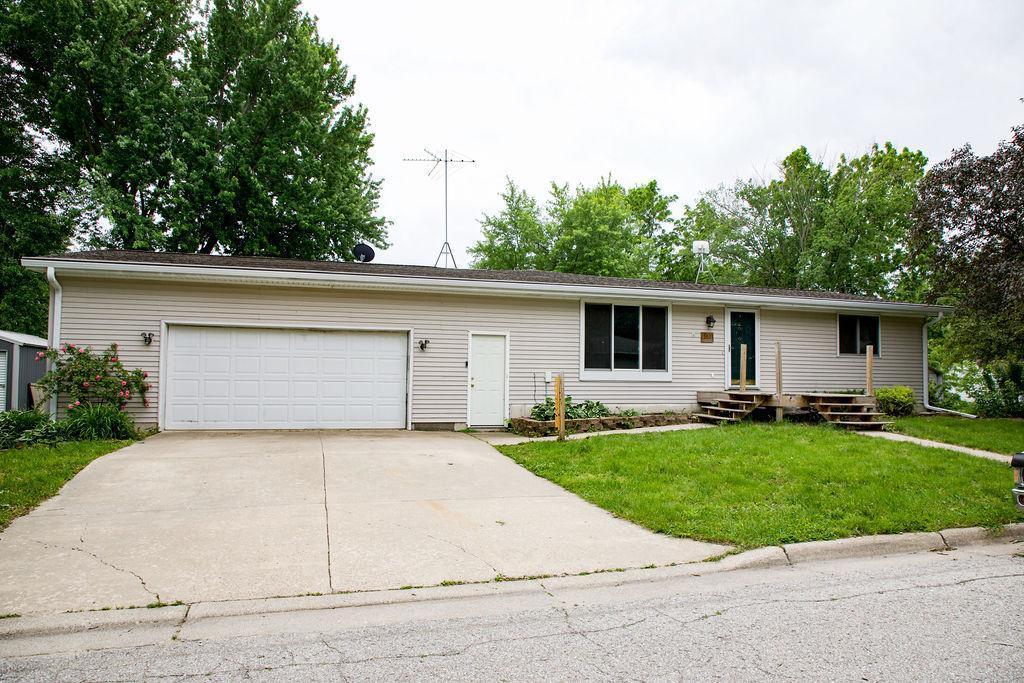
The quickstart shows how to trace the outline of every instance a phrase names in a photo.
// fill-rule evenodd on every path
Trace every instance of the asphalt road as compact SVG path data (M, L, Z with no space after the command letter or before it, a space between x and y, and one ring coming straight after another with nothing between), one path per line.
M173 633L140 625L116 637L99 633L42 637L3 644L0 677L5 680L359 680L434 679L457 680L701 680L824 679L849 680L1024 680L1024 544L1009 543L891 557L799 564L791 567L683 576L655 569L639 582L611 574L581 578L523 582L479 589L423 592L411 603L185 619Z

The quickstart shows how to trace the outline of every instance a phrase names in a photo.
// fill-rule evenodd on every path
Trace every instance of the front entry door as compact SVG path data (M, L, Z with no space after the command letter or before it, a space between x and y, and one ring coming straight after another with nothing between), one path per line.
M756 371L756 321L754 312L740 311L730 311L730 351L731 357L730 370L731 385L738 385L740 380L741 345L746 344L747 348L747 356L746 360L747 370L746 375L748 384L757 384Z
M471 338L470 381L470 409L469 422L470 426L500 426L505 423L506 337L502 335L484 334L473 334Z

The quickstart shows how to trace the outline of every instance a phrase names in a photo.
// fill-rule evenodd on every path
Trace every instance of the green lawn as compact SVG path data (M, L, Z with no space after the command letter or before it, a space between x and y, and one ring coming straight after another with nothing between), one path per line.
M943 415L941 416L911 416L897 419L890 429L912 436L1006 454L1024 451L1024 420L1012 418L980 418L974 419Z
M615 514L660 533L736 545L743 548L864 535L974 526L992 526L1020 520L1009 493L1013 480L1008 466L972 456L850 434L827 427L790 424L745 424L701 430L606 436L564 442L537 442L499 448L519 464Z
M61 443L53 447L42 445L0 451L0 530L6 528L13 519L28 512L44 500L56 494L64 484L94 459L127 445L128 441L90 441Z

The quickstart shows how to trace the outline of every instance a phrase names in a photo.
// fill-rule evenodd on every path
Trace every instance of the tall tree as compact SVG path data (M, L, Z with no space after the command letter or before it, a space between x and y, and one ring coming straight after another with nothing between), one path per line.
M73 170L62 163L59 154L36 145L33 137L34 131L28 122L30 102L26 102L16 95L25 88L24 75L8 61L0 60L0 329L46 336L48 286L41 275L27 271L19 263L19 258L64 250L73 232L75 211L61 189L74 181Z
M608 177L591 187L578 186L574 191L564 185L552 184L548 202L542 210L533 198L509 181L502 196L504 207L500 214L486 215L482 218L483 236L469 251L474 257L474 266L480 268L520 269L526 268L622 277L649 277L652 265L656 241L671 217L670 205L676 197L664 195L655 181L628 189Z
M386 221L376 215L380 183L368 171L373 137L367 130L367 109L350 103L356 85L333 44L320 38L314 20L298 9L298 0L216 0L188 41L182 87L182 133L176 137L173 156L180 168L167 212L170 248L178 250L312 258L346 259L358 240L386 246Z
M954 151L952 155L929 170L920 186L918 203L913 215L913 242L919 254L930 256L933 270L930 300L958 305L955 313L949 320L947 339L958 348L960 357L986 364L1003 362L1016 366L1018 392L1024 392L1020 366L1024 363L1024 126L1020 126L989 156L977 156L969 146Z
M926 158L919 152L898 150L888 143L852 160L842 156L832 169L813 159L803 146L780 162L778 177L769 181L739 180L734 186L706 192L692 207L685 207L677 230L660 241L658 269L664 276L687 279L696 273L697 261L689 248L691 240L704 239L712 243L713 277L719 282L835 291L869 295L919 297L921 288L921 263L908 255L907 239L917 183L923 174Z
M72 187L79 205L96 211L92 242L116 247L275 255L308 258L348 258L351 245L362 239L386 245L386 220L376 216L379 184L368 172L371 137L365 108L351 104L355 82L339 59L336 45L319 37L314 20L299 9L297 0L69 0L11 0L0 13L0 58L25 77L15 95L23 102L38 145L57 149L78 168L82 181Z

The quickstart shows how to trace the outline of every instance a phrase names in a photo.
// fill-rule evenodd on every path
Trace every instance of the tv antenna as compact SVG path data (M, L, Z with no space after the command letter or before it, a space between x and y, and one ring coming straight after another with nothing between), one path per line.
M706 274L709 278L713 280L710 276L708 261L710 254L710 243L706 240L696 240L692 242L692 251L698 257L699 261L698 269L694 281L695 283L699 282L702 273Z
M450 257L452 266L458 268L448 238L448 172L449 164L474 164L476 160L464 158L460 155L450 156L447 147L442 155L436 154L428 149L423 149L429 158L404 158L403 161L410 162L426 162L432 164L427 176L432 176L439 167L443 168L444 186L444 243L434 264L436 268L443 258L446 269Z

